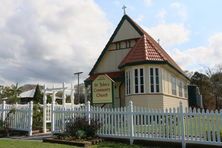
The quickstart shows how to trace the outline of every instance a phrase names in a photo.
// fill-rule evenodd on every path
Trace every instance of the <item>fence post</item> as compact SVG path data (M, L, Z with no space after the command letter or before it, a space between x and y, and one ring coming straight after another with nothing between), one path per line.
M128 105L129 108L128 113L129 117L128 124L130 128L129 132L131 133L129 133L130 139L130 144L132 145L134 141L134 132L133 117L133 102L131 101L129 101L129 107Z
M184 115L182 102L180 101L179 107L180 109L180 114L181 128L181 136L182 144L182 148L185 148L186 147L185 136L185 131L184 124L185 126L184 121Z
M63 81L62 85L62 89L63 87L62 92L62 103L64 107L66 103L65 89L65 83Z
M55 118L54 113L55 99L55 94L56 94L54 90L53 93L51 105L51 132L53 133L55 129L55 125L54 116Z
M46 109L47 105L46 107L47 97L46 91L46 87L44 84L44 88L43 99L43 133L46 133Z
M2 122L4 122L5 118L5 107L6 103L7 102L3 101L2 108Z
M90 117L90 114L91 109L90 106L90 101L87 101L86 107L87 111L87 118L90 126L91 115Z
M33 104L32 100L29 104L29 134L28 132L29 136L32 136L32 131L33 117Z
M74 88L72 82L71 84L71 92L70 96L71 102L71 106L74 106Z

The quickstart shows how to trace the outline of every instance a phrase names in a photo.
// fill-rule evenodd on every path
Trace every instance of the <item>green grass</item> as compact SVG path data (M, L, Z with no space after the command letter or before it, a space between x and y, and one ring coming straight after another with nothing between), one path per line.
M58 144L44 143L40 141L36 141L20 140L12 140L0 139L0 148L79 148L77 147L66 145ZM137 148L142 147L137 145L132 145L120 143L108 142L103 142L97 145L95 145L91 148Z
M0 138L0 148L73 148L72 146L57 144L43 143L39 141L32 141L16 140L1 140Z

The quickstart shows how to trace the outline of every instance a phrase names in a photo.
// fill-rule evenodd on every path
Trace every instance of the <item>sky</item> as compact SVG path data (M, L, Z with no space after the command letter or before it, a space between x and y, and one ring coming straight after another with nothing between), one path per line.
M222 11L221 7L222 5L222 0L158 0L37 0L0 0L0 77L0 85L8 85L18 82L19 84L34 83L60 83L64 82L69 83L73 82L76 83L77 77L72 74L80 71L84 72L80 77L81 82L86 79L95 62L102 51L123 15L122 5L126 6L126 13L134 20L156 40L160 38L160 44L181 67L183 70L196 71L200 71L207 67L212 67L222 63L222 21L221 17Z

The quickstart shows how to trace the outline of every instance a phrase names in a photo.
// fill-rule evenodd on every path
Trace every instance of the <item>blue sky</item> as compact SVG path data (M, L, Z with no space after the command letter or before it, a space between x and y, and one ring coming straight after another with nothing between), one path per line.
M84 72L81 76L81 80L86 79L90 71L109 39L120 20L123 15L122 5L126 5L127 14L152 36L155 40L160 39L160 44L184 70L195 71L221 64L222 54L222 21L221 17L222 11L221 7L222 5L222 0L129 0L37 0L0 0L0 61L1 65L0 70L0 84L11 84L17 82L21 84L28 83L49 83L76 82L77 78L73 76L74 72L80 71Z
M188 29L192 32L188 43L184 44L180 48L188 48L196 46L203 45L207 42L209 36L222 31L222 21L221 16L222 12L221 8L222 4L221 0L189 0L146 0L130 0L96 0L96 2L101 8L105 13L107 18L115 25L117 25L123 13L121 8L123 5L127 5L126 13L140 24L138 25L153 26L157 25L159 21L157 17L156 17L158 13L164 10L167 13L164 19L166 23L184 23ZM174 3L180 4L184 10L180 9L179 11L186 14L185 18L182 17L170 6ZM139 23L138 20L141 16L143 17Z
M194 0L155 0L121 0L123 1L116 0L112 1L96 0L97 3L102 9L105 13L107 18L115 25L118 23L122 15L122 11L121 6L126 5L127 7L127 14L136 21L139 25L144 26L148 28L157 26L160 24L168 25L171 24L178 24L182 25L189 33L187 37L186 41L181 41L180 43L172 44L169 46L162 44L163 47L174 57L176 56L173 49L178 49L180 52L189 50L191 48L198 48L202 47L204 48L208 48L209 37L219 34L221 40L222 25L222 21L221 16L222 12L221 8L222 4L222 1L218 0ZM179 63L184 69L193 71L197 70L201 70L206 67L210 67L221 63L219 62L212 62L212 59L217 58L212 56L209 60L209 65L205 62L185 64L183 65L181 60L176 59ZM163 43L165 38L161 38L161 34L157 35L158 34L151 34L155 39L159 38ZM195 54L193 55L196 59L199 56ZM220 46L219 48L213 50L221 50ZM172 34L168 34L169 38ZM221 54L217 56L221 58ZM206 52L204 50L199 52ZM203 56L204 59L207 56ZM185 52L184 54L189 54ZM146 32L150 33L149 31ZM154 37L157 36L157 38Z

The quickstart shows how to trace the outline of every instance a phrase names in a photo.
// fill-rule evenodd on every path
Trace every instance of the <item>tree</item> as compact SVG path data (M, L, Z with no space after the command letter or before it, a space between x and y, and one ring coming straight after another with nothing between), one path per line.
M191 78L191 84L193 84L197 86L198 86L199 89L203 99L203 104L204 108L212 109L212 102L211 87L210 78L206 75L202 73L196 72L195 72Z
M9 103L13 103L13 104L17 102L18 101L18 97L21 92L22 92L21 87L20 88L17 82L15 85L11 85L10 89L9 90L9 96L7 96L9 99Z
M206 72L209 78L210 78L211 88L211 92L214 97L215 101L215 105L216 109L220 109L220 101L219 101L222 97L222 66L220 65L218 65L213 68L208 68Z
M39 84L37 84L35 91L35 93L33 99L34 104L39 104L37 103L43 104L43 93L41 92Z
M2 98L8 98L7 101L8 103L12 103L12 104L17 102L18 101L18 97L19 95L22 91L21 90L21 86L20 88L17 82L15 85L11 85L10 87L8 86L1 87L0 97L2 102Z

